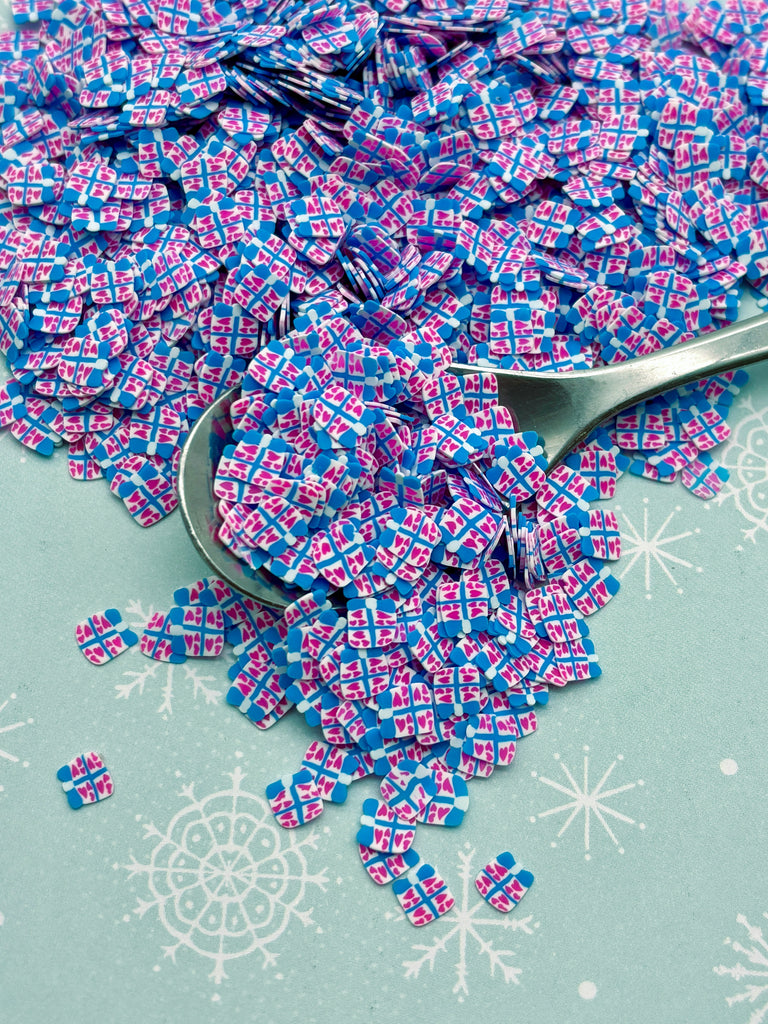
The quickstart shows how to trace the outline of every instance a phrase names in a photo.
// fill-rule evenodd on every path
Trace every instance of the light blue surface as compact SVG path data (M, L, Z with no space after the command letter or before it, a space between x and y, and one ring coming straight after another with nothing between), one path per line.
M765 924L766 689L766 585L768 574L768 366L760 365L730 415L733 437L718 456L733 472L721 500L705 504L681 489L625 477L611 506L619 509L626 552L616 569L623 589L589 624L604 672L600 679L554 692L536 734L520 743L514 765L470 786L470 808L459 830L419 829L416 847L447 878L460 910L419 931L402 919L392 893L370 883L359 862L354 839L362 800L377 789L371 779L353 786L346 805L329 807L315 823L292 834L276 828L263 800L267 783L295 769L314 733L294 714L263 734L225 703L227 661L168 668L132 650L101 669L87 664L74 643L74 625L91 613L116 606L130 623L171 605L173 591L204 574L177 514L146 532L137 527L102 482L74 483L67 476L64 452L45 462L0 435L1 516L4 533L0 701L0 1020L9 1024L255 1020L280 1024L347 1021L466 1020L468 1008L481 1008L486 1024L526 1021L603 1024L753 1023L768 1018L768 946L754 929ZM509 918L486 907L473 890L474 871L506 848L536 875L533 887ZM60 765L85 749L101 750L114 776L116 795L101 805L71 811L55 775ZM571 789L593 794L586 848L584 800L568 827ZM221 912L234 933L221 937ZM603 810L593 801L602 780Z

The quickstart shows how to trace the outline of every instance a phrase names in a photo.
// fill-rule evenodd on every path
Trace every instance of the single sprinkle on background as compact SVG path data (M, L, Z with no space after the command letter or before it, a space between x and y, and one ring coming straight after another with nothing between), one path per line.
M514 856L506 850L484 866L475 879L476 888L482 897L493 907L503 913L508 913L515 908L533 883L534 875L516 862Z
M101 755L92 750L76 757L58 769L56 777L61 783L70 807L76 810L88 804L98 803L113 795L114 787L112 777L105 764Z

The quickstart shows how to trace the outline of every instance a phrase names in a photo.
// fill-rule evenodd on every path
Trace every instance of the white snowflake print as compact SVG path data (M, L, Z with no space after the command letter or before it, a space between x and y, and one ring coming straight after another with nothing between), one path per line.
M158 713L164 715L172 714L174 698L179 685L186 685L187 692L191 689L193 700L202 699L206 705L215 703L222 697L222 691L207 685L218 681L215 676L202 674L198 661L190 659L180 666L147 658L135 647L125 656L141 658L141 668L135 671L127 670L123 673L128 682L115 685L117 699L129 699L133 694L143 695L148 683L155 683L160 691L161 701L157 709ZM146 611L140 601L130 601L127 606L126 612L131 628L140 633L156 610L151 606ZM231 662L231 654L227 653L216 661L220 669L223 664L225 672Z
M531 934L539 923L532 923L532 915L521 916L519 909L505 915L495 911L480 897L475 888L472 863L476 852L466 842L463 850L458 851L458 863L461 880L461 894L454 906L447 914L427 926L433 941L428 944L414 944L411 949L420 954L416 959L403 962L406 978L417 978L425 965L433 972L438 954L445 951L452 942L457 946L456 981L452 990L460 1003L469 991L467 978L470 949L473 943L477 945L477 954L487 956L491 977L498 971L505 982L519 983L522 969L510 962L515 953L508 949L496 949L484 933L488 929L497 928ZM405 921L403 912L388 912L386 918Z
M623 763L623 755L618 755L603 773L598 782L590 790L589 771L589 747L585 745L583 763L583 783L579 782L557 753L553 756L559 763L565 777L565 783L544 777L533 771L532 776L540 782L566 797L566 802L547 809L530 818L531 823L554 815L565 814L565 820L557 835L557 839L561 838L583 812L584 818L584 847L586 860L591 860L591 821L593 817L602 827L619 853L623 854L624 850L612 828L609 819L645 830L645 825L608 805L608 801L645 784L642 779L608 789L607 784L618 764ZM551 845L556 846L556 840Z
M747 1004L755 1007L744 1024L761 1024L768 1019L768 946L761 927L751 925L744 914L738 914L736 919L738 924L745 928L750 945L744 945L738 941L726 938L725 942L734 953L743 957L747 963L738 962L730 966L720 965L713 968L716 974L729 977L743 986L739 992L726 998L727 1005ZM763 913L763 917L768 919L768 913Z
M25 726L33 724L34 720L31 718L24 720L18 720L0 724L0 737L12 733ZM0 748L0 761L4 761L15 764L21 763L23 767L28 767L29 761L20 761L20 757L11 751ZM9 707L10 702L17 699L16 693L11 693L10 696L0 703L0 723L4 714ZM0 791L2 791L2 786L0 786Z
M768 406L756 410L752 399L746 398L740 401L737 407L746 411L744 418L733 428L731 436L719 453L719 461L730 472L730 477L714 500L718 505L732 500L738 510L751 526L743 530L745 538L755 543L759 533L768 531Z
M676 506L658 527L650 526L648 501L645 497L643 512L642 525L636 524L617 506L616 511L620 516L621 526L622 554L618 575L621 580L638 564L643 568L646 598L651 599L652 569L659 568L666 579L674 586L679 594L684 593L672 570L694 568L692 563L669 549L670 545L675 545L701 532L698 528L677 533L666 533L676 514L681 511L681 506ZM696 567L695 572L702 572L701 567Z
M183 947L213 962L210 976L217 985L226 978L226 962L258 952L264 957L264 966L274 966L278 954L269 949L296 918L306 926L312 924L312 909L303 906L309 886L326 887L326 871L310 873L304 851L317 848L317 832L307 832L300 837L277 826L264 799L243 789L244 773L238 768L228 775L232 785L201 799L195 796L193 784L184 786L180 794L188 803L177 813L163 833L152 824L145 825L145 839L155 842L148 864L131 857L131 863L123 866L131 878L144 878L151 898L139 899L134 911L140 918L153 909L174 940L163 952L175 962L176 952Z

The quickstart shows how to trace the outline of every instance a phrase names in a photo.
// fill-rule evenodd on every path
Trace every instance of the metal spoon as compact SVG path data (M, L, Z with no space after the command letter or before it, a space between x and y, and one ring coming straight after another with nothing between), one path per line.
M499 403L511 408L519 430L535 430L543 437L548 466L551 470L591 429L628 407L678 386L751 363L768 356L768 314L764 313L695 339L641 358L594 369L564 373L545 373L490 370L498 380ZM222 395L198 420L185 443L180 462L178 487L182 520L199 552L215 572L239 590L274 608L284 608L302 593L295 588L288 588L264 570L252 572L218 540L217 531L221 521L212 487L219 458L230 437L232 428L228 413L235 390ZM483 372L481 368L459 365L450 368L456 373Z
M639 358L592 369L561 373L493 370L498 382L499 404L511 408L519 430L536 430L544 440L548 469L552 468L595 427L624 409L675 387L748 364L768 356L768 314L761 314L685 343ZM478 368L456 364L451 369L458 373L478 372Z

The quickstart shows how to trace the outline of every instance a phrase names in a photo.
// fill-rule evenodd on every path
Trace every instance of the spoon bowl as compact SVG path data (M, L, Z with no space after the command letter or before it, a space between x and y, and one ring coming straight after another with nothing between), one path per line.
M197 550L215 573L239 591L270 607L281 609L286 607L303 591L289 588L266 572L252 570L236 557L217 537L222 520L213 488L217 466L225 446L230 443L233 429L229 411L238 389L231 389L220 396L200 417L191 431L182 451L178 477L179 504L183 522Z

